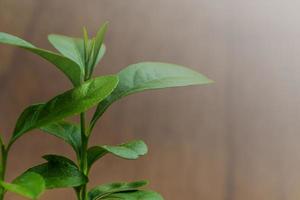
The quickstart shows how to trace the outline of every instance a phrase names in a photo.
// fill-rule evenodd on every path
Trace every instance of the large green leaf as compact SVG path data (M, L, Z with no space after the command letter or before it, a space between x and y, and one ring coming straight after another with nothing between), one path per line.
M74 162L62 156L54 155L47 155L42 157L48 161L49 162L34 167L29 169L28 171L30 172L34 172L40 174L44 179L46 183L46 188L48 189L59 188L72 187L76 187L84 184L88 182L88 178L81 172L80 171Z
M40 129L63 140L72 146L78 157L80 155L81 149L81 133L80 126L76 125L78 124L73 124L68 122L62 121L58 122L52 123L51 124L41 127Z
M106 200L163 200L163 197L159 194L155 192L151 191L145 191L142 190L138 191L126 192L114 193L112 194L99 199Z
M0 43L16 46L25 49L42 57L50 62L59 68L70 80L73 84L73 85L78 86L82 81L84 77L84 73L83 68L78 65L77 63L70 59L66 57L50 51L42 49L36 47L30 43L22 39L7 33L0 32Z
M91 122L92 128L98 119L112 103L121 98L128 95L146 90L155 89L174 87L193 85L198 85L212 83L212 81L203 75L197 72L187 68L173 64L153 62L145 62L141 63L135 64L129 66L123 70L118 73L119 78L119 82L117 87L112 94L99 104Z
M143 141L139 140L135 140L133 141L115 146L108 145L98 146L94 146L88 149L88 164L89 168L91 167L93 163L108 153L110 153L121 158L128 159L136 159L140 157L141 156L146 154L148 150L147 146Z
M25 109L21 115L18 120L10 142L10 145L19 137L25 133L35 128L39 128L46 125L59 121L65 118L85 111L102 100L106 97L113 91L117 84L118 80L117 76L105 76L92 79L82 85L57 96L51 100L44 104L33 105Z
M32 172L28 172L23 174L17 178L11 183L7 183L2 181L0 181L0 185L6 189L7 190L13 192L30 199L36 199L44 192L45 188L45 182L42 176L36 173Z
M113 193L120 192L137 190L139 188L144 186L148 184L148 181L142 180L144 181L128 182L130 183L123 182L119 182L111 183L100 185L94 188L89 191L88 196L89 200L93 200L100 199Z

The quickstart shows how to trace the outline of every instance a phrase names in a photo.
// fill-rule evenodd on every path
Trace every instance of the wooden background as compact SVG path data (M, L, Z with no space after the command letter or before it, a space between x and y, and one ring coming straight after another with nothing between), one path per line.
M132 180L148 178L151 182L150 187L162 193L166 200L300 200L300 194L300 122L300 44L299 1L261 0L244 1L230 0L213 1L209 0L93 0L86 1L74 0L53 0L49 1L33 0L20 1L14 0L0 0L0 31L8 32L22 37L41 47L51 48L46 38L48 33L55 33L79 36L84 24L93 34L104 20L110 20L110 28L106 41L108 50L104 60L97 70L97 74L115 73L129 64L147 60L155 60L182 64L204 73L217 82L212 86L194 87L153 91L128 97L112 106L98 125L93 137L93 144L115 144L134 138L143 138L150 146L150 154L137 161L125 161L108 156L93 169L91 185L120 180ZM37 57L21 50L1 45L0 50L1 87L0 104L0 116L1 132L8 138L21 111L29 104L46 101L53 96L71 87L67 80L51 65ZM36 131L22 137L12 149L9 165L8 179L10 180L32 165L42 162L41 156L47 153L61 153L74 156L69 147L57 139ZM49 191L40 199L74 199L71 189ZM10 193L6 199L22 199Z

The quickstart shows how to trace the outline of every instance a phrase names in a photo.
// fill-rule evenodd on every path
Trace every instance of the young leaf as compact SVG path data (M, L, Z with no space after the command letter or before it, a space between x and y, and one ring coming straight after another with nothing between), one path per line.
M86 27L83 27L83 37L85 50L87 50L87 47L89 39L88 31L87 31Z
M91 73L92 73L95 65L99 60L100 59L102 59L98 56L102 54L101 58L103 56L103 54L101 52L101 48L104 40L105 34L107 30L108 26L108 22L105 22L100 28L97 33L97 34L95 38L95 45L93 49L93 54L92 63L89 70L90 72Z
M91 52L93 49L93 44L92 40L88 40L86 37L85 40L79 38L75 38L61 35L52 34L48 36L48 39L53 46L63 55L77 63L82 69L83 70L85 70L85 66L88 64L86 58L91 56ZM96 65L101 59L104 55L106 49L104 43L99 50L99 51L92 53L96 53L96 59L94 65Z
M91 122L92 128L97 120L112 103L117 100L128 95L146 90L155 89L174 87L205 84L212 83L212 81L203 75L190 69L180 66L172 64L165 63L151 62L145 62L131 65L118 73L119 78L119 82L117 87L111 95L107 97L104 101L99 104Z
M17 178L11 183L7 183L2 181L0 181L0 185L6 189L7 190L13 192L30 199L36 199L44 192L45 188L45 182L43 178L43 177L36 173L32 172L28 172L23 174Z
M125 192L115 193L111 194L102 198L100 198L97 199L107 200L164 200L162 196L159 194L155 192L151 191L146 191L141 190L137 191ZM96 200L97 198L95 199L94 200Z
M88 32L86 28L87 27L83 27L83 36L84 52L84 60L85 64L88 63L89 53L88 54L89 49L88 51L89 45L89 37Z
M68 122L62 121L58 122L52 123L51 124L41 127L40 129L47 133L48 133L57 137L64 140L66 142L72 146L77 155L80 155L81 149L81 132L80 128L77 124L73 124Z
M135 140L133 141L115 146L107 145L99 146L95 146L88 149L88 167L90 168L95 161L96 161L108 153L110 153L121 158L130 159L137 159L138 157L146 154L148 150L147 146L143 141L139 140Z
M143 180L141 181L132 182L128 183L124 182L120 182L105 184L98 186L97 186L89 191L88 196L89 200L93 200L100 199L113 193L129 191L137 190L139 188L144 186L148 184L148 181Z
M41 175L45 181L47 190L48 189L59 188L72 187L76 187L84 184L88 182L88 178L81 172L80 171L74 162L62 156L54 155L47 155L42 157L48 161L49 162L34 167L29 169L28 171L37 173Z
M44 104L39 104L31 106L25 109L19 118L10 141L10 145L18 138L27 132L35 128L39 128L46 125L59 121L65 118L85 111L102 100L106 97L113 91L117 84L118 80L117 76L103 76L91 80L78 87L77 87L57 96L51 100Z
M84 72L82 68L76 63L70 59L61 55L55 53L47 50L41 49L36 47L30 43L22 39L7 33L0 32L0 43L16 46L22 48L40 56L47 60L59 68L70 80L73 84L75 86L81 85L80 84L84 77Z
M94 63L93 70L95 67L101 60L105 54L106 50L106 48L105 44L102 44L102 45L98 53L96 58L96 62Z

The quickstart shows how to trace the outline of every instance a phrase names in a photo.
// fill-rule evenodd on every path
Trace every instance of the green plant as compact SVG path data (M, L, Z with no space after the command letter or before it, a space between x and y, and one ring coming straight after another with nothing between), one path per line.
M39 48L15 36L0 32L0 43L13 45L29 51L42 57L52 63L64 73L73 84L73 88L53 98L46 103L31 105L24 110L18 119L14 130L7 144L0 138L1 153L0 178L0 200L4 198L5 191L10 191L31 199L38 199L45 189L64 188L68 187L74 189L78 200L113 200L117 199L130 200L159 200L163 199L158 193L140 188L146 185L148 181L141 181L125 183L113 183L97 186L89 190L87 188L88 178L91 167L98 160L107 154L112 154L123 159L135 159L147 153L147 146L143 141L139 140L132 141L118 145L102 145L90 147L89 142L94 126L98 120L112 103L128 95L145 90L212 83L213 82L201 74L186 68L172 64L153 62L144 62L131 65L114 75L101 76L96 78L92 77L94 69L105 53L105 47L103 43L105 33L107 29L107 22L99 30L94 38L90 39L85 28L83 30L83 39L57 35L49 35L49 41L60 53L56 53ZM39 129L63 140L71 146L76 154L77 162L59 155L47 155L43 156L46 162L29 169L10 183L5 182L6 163L9 151L16 140L33 129ZM90 121L87 120L85 112L96 105L96 110ZM80 125L66 120L67 118L76 115L80 115Z

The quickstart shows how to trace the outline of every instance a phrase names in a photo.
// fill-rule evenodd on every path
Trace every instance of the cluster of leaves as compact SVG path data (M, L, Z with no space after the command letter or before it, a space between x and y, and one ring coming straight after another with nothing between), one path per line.
M136 140L118 145L102 145L89 147L88 142L95 124L112 103L128 95L146 90L173 87L211 83L212 81L200 74L187 68L173 64L154 62L143 62L131 65L116 74L97 77L93 77L94 68L99 63L105 52L103 41L107 28L106 22L99 30L94 38L89 38L87 30L83 29L83 38L76 38L59 35L49 35L48 40L59 51L57 53L39 48L24 40L9 34L0 32L0 43L16 46L29 51L40 56L53 64L64 73L73 84L73 88L59 95L44 103L32 105L26 108L19 117L11 137L6 145L1 139L0 192L0 199L3 199L6 191L10 191L31 199L37 199L47 189L64 188L68 187L74 189L79 200L113 200L117 199L126 200L159 200L163 199L157 192L141 189L148 181L141 181L125 183L120 182L101 185L88 190L87 187L89 171L94 163L108 153L124 159L136 159L147 153L147 146L142 140ZM39 129L63 140L72 147L77 157L77 163L61 155L47 155L43 156L46 162L29 169L10 183L5 181L6 162L9 150L16 140L33 129ZM96 105L96 110L90 121L86 121L85 112ZM66 118L80 114L80 124L68 121Z

